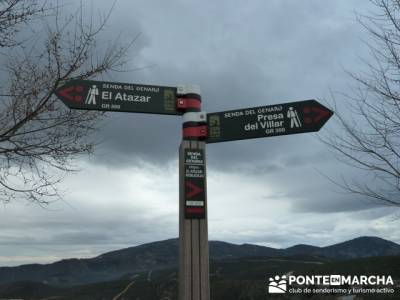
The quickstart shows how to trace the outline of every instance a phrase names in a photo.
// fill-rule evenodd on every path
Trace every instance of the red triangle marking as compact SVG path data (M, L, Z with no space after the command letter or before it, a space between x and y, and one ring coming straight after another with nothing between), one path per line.
M316 115L318 116L314 117L314 122L316 123L325 118L329 116L330 115L330 111L323 109L322 109L318 107L313 107L312 110L318 114Z
M75 88L73 87L65 87L67 88L63 88L59 90L58 89L58 94L63 97L67 99L68 100L73 101L74 99L72 95L70 95L70 92Z
M203 190L203 189L195 185L191 182L187 181L186 183L186 187L191 188L189 189L193 189L191 191L186 194L186 196L187 198L191 198L196 195L202 192Z

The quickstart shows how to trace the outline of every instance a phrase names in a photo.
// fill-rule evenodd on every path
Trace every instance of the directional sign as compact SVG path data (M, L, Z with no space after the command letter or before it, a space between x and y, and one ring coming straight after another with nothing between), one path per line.
M176 88L172 87L132 84L83 80L74 80L68 82L64 85L56 90L55 94L70 108L75 109L128 112L146 113L175 115L183 114L176 109Z
M185 196L185 218L205 218L205 176L204 155L204 151L201 149L186 149L185 152L184 168Z
M315 100L304 101L257 107L235 110L207 114L208 132L207 143L212 143L236 140L248 139L265 137L285 135L318 131L333 114L333 112Z

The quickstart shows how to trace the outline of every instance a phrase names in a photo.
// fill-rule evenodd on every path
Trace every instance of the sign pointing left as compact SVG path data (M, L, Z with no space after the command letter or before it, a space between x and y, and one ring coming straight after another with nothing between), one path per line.
M57 89L55 93L69 108L76 109L126 112L145 113L173 115L180 115L183 113L176 109L177 89L173 87L146 85L121 83L84 80L73 80L68 82L64 85Z

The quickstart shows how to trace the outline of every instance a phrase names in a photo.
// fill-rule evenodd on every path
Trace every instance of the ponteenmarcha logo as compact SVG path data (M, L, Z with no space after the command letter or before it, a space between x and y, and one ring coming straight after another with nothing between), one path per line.
M395 291L394 281L390 275L360 275L358 276L348 275L293 275L289 274L281 276L277 275L273 277L268 277L268 293L272 294L295 293L301 293L305 294L312 293L317 293L321 294L326 293L349 294L393 294Z
M287 279L285 275L284 275L281 277L277 275L276 276L272 278L272 277L269 278L268 291L270 293L285 293L287 290Z

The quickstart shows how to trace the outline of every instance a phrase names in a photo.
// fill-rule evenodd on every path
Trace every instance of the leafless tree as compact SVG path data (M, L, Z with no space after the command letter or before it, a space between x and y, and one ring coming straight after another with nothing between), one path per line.
M0 2L0 58L1 64L0 79L0 201L7 202L17 199L23 199L42 204L48 203L59 197L59 183L68 172L76 170L73 161L80 155L91 152L95 143L90 136L102 114L95 112L68 110L54 95L54 91L68 79L83 79L99 75L111 70L120 69L124 64L130 44L121 45L118 41L113 40L103 44L99 43L99 35L104 29L112 10L104 14L95 22L92 15L86 16L84 8L81 3L71 15L65 15L65 10L72 7L52 6L56 1L9 0Z
M348 74L358 83L352 95L346 95L346 111L338 112L338 107L335 108L337 120L341 129L330 133L322 138L324 142L334 149L345 162L355 167L366 171L365 177L354 179L344 178L336 183L349 192L384 205L400 207L400 201L400 0L371 0L377 11L368 15L360 16L359 20L372 38L372 42L366 43L371 51L373 60L364 60L368 70L360 74Z

